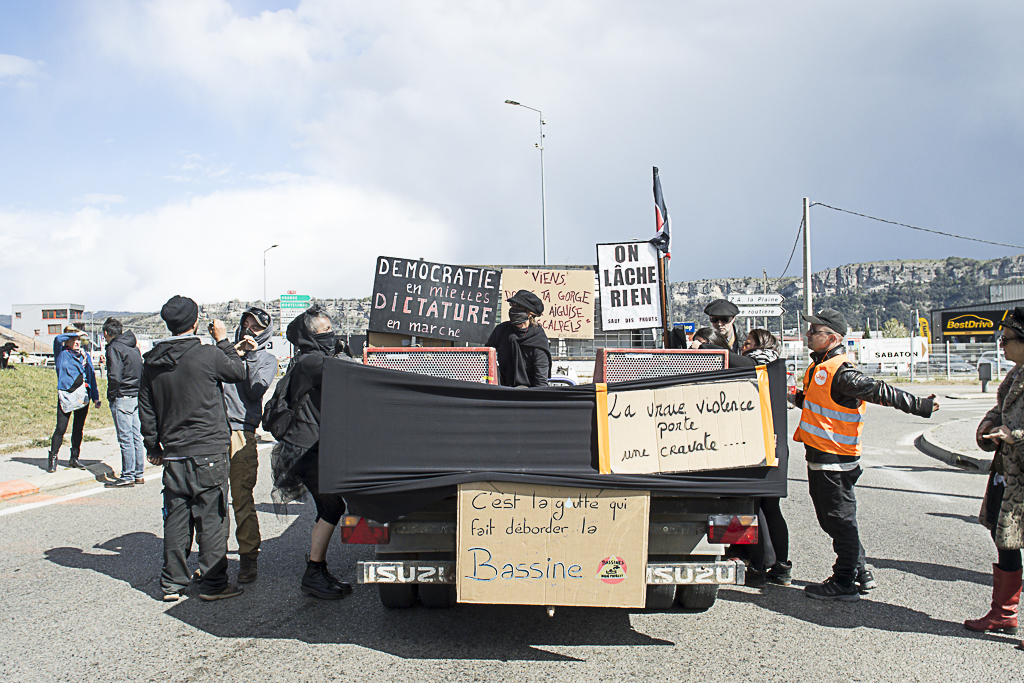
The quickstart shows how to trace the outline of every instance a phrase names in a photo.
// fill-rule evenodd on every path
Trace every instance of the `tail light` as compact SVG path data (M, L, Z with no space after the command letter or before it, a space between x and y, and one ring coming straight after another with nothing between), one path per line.
M340 535L343 543L384 545L389 543L389 529L387 525L374 522L361 517L351 516L343 516L340 523Z
M758 519L756 515L741 515L737 516L721 515L716 515L708 517L708 543L723 544L756 544L758 540Z

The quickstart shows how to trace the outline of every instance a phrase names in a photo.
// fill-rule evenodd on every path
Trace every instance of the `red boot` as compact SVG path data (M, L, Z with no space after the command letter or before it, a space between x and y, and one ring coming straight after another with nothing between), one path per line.
M997 632L1011 634L1016 634L1018 630L1018 620L1017 616L1022 587L1022 571L1010 572L1005 572L999 569L997 565L993 564L993 578L994 582L991 609L987 615L977 620L968 620L963 623L966 629L982 632Z

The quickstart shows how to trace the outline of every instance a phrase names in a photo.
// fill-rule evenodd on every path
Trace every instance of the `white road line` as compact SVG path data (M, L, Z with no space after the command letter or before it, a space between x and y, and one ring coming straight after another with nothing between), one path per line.
M900 470L876 461L867 460L862 457L861 459L862 465L869 467L876 472L883 472L902 482L909 489L925 493L933 494L932 500L948 504L952 504L952 500L922 484L920 478L913 473Z
M43 501L21 505L6 509L0 511L0 516L3 516L33 509L53 504L65 502L74 499L88 496L97 493L103 492L107 490L104 486L83 491Z

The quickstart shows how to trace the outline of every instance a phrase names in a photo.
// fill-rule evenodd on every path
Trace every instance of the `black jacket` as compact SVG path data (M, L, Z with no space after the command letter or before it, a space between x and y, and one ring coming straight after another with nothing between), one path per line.
M837 404L850 409L858 409L862 401L895 408L907 413L922 417L930 417L934 408L933 399L921 398L863 374L853 364L846 362L839 367L833 378L831 388L831 398ZM806 460L810 462L829 463L854 462L859 458L855 456L845 456L824 452L806 445ZM845 347L841 345L824 352L815 352L811 354L812 365L809 371L813 376L814 368L823 361L845 352ZM804 395L801 384L794 403L802 409Z
M204 344L193 334L160 341L145 355L139 398L139 411L145 447L148 453L161 453L168 458L228 454L230 446L230 432L225 409L221 384L243 381L246 375L245 365L228 339L216 343L216 347Z
M107 401L112 404L116 398L125 397L138 397L143 367L142 355L137 347L137 341L133 332L129 330L117 336L107 345L105 353L107 366Z
M308 393L309 397L298 411L295 424L285 439L288 443L308 449L317 446L319 442L321 394L324 364L333 350L333 343L330 350L322 346L306 331L301 314L289 324L286 331L286 337L296 350L291 362L290 370L292 374L289 389L289 405L294 409L297 401Z
M543 329L538 325L532 325L524 330L519 328L509 320L496 326L485 345L496 349L500 384L504 386L547 386L550 375L551 359L548 339Z

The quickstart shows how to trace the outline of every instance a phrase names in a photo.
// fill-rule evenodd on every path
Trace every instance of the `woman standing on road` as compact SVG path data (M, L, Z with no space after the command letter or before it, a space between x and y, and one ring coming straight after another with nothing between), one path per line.
M58 454L70 420L73 414L72 438L69 468L84 468L79 459L85 421L88 413L90 398L98 409L101 404L95 375L90 355L81 350L83 332L68 325L64 333L55 337L53 344L54 365L58 379L58 397L56 427L51 439L51 447L48 455L47 472L55 472Z
M990 612L980 619L964 621L964 625L968 630L1016 634L1018 629L1018 612L1022 586L1022 548L1024 544L1024 372L1020 369L1024 361L1024 307L1018 307L999 325L1004 329L1000 341L1007 359L1016 364L997 389L997 406L989 411L979 425L976 436L979 446L986 451L995 451L979 520L991 533L997 549L998 561L993 567L993 594ZM1024 640L1019 646L1024 649Z

